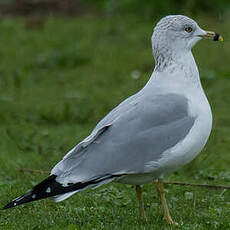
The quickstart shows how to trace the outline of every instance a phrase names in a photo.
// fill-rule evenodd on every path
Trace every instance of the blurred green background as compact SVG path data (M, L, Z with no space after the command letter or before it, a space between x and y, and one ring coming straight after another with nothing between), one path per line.
M82 14L91 13L99 15L118 15L130 14L144 18L152 19L154 17L159 17L164 16L168 14L180 14L182 13L192 15L197 14L204 13L208 15L220 15L224 13L228 10L230 6L230 2L227 0L218 0L220 1L212 0L169 0L159 1L147 0L143 1L139 0L64 0L66 1L58 0L0 0L0 11L4 14L16 14L20 15L43 14L55 13L65 15L77 15Z
M12 199L20 195L46 177L45 173L27 171L22 169L40 170L49 171L64 155L72 147L89 134L99 120L124 99L140 90L148 80L154 67L150 39L154 26L161 17L170 14L185 14L195 19L203 29L217 31L223 35L225 42L217 43L210 41L202 41L192 50L199 68L202 83L212 108L214 121L212 134L204 150L193 162L167 177L168 181L180 181L207 184L221 184L230 185L230 105L230 71L229 67L230 39L230 1L226 0L219 1L209 0L180 1L172 0L159 1L123 0L100 0L96 1L90 0L49 0L1 0L0 5L0 178L0 206L4 205ZM173 218L180 223L179 227L168 226L163 219L163 213L154 185L144 185L144 201L148 222L140 221L134 188L128 185L110 184L100 188L80 193L61 203L45 200L18 207L10 210L0 211L0 229L156 229L182 229L186 230L197 229L230 229L230 190L215 190L193 187L180 187L173 185L166 186L166 194Z

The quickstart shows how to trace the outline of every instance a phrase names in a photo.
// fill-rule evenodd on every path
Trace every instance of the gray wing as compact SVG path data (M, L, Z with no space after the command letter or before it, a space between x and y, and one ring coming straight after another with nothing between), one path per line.
M102 127L96 128L88 138L88 142L85 146L81 146L77 149L73 150L56 165L51 172L59 176L59 181L66 181L66 177L70 182L85 181L94 178L104 177L104 175L121 173L128 174L143 173L145 165L150 162L158 161L161 157L164 151L174 146L186 136L194 124L195 118L189 115L188 110L188 102L185 97L177 94L169 94L165 95L157 95L150 97L149 95L132 97L125 103L121 104L121 108L114 109L111 114L112 118L110 121L108 116L99 123Z
M136 103L137 99L140 95L141 91L138 92L138 93L128 98L121 103L110 112L98 123L94 129L91 134L78 144L65 155L63 159L64 159L76 154L81 153L82 149L83 149L92 143L100 134L104 132L107 128L108 127L113 124L115 120L116 120L122 116L129 111L133 109Z

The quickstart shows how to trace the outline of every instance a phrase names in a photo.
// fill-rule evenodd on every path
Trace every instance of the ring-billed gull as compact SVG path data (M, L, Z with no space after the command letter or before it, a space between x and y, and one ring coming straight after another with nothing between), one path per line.
M68 152L64 157L51 171L51 175L24 195L15 199L3 208L7 209L25 203L53 196L56 201L62 201L77 192L90 188L97 187L112 181L135 185L140 209L140 215L145 218L140 184L151 183L154 179L158 179L157 188L163 207L165 218L169 223L173 223L166 202L162 180L165 175L190 162L202 150L208 139L212 125L212 114L208 101L202 88L197 67L191 51L192 47L202 38L206 38L218 41L224 40L219 34L201 29L195 21L185 16L179 15L171 15L160 20L154 30L152 37L152 47L155 60L155 68L149 81L139 92L122 102L98 123L90 135Z

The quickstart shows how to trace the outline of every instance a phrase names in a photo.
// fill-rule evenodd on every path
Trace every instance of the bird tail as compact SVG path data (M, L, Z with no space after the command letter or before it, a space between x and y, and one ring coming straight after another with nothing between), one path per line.
M60 183L56 181L56 175L50 175L50 176L37 185L22 196L15 199L2 208L6 209L18 206L19 205L50 197L54 197L57 202L61 201L67 198L77 192L80 191L84 190L91 187L98 187L104 184L108 183L112 181L116 178L120 177L120 175L110 175L84 182L72 183L68 184L68 186L65 186Z

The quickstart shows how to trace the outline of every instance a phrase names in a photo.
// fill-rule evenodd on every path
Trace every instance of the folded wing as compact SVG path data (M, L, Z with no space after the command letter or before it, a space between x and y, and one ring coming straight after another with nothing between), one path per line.
M185 138L188 133L194 124L195 118L188 114L188 100L184 97L178 94L167 94L165 95L156 95L152 97L146 96L139 96L118 107L113 111L99 123L102 127L97 127L87 139L86 145L74 149L56 165L51 173L57 175L57 180L63 184L80 182L84 182L97 178L101 178L105 175L115 175L145 173L145 166L150 162L158 161L161 157L163 152L172 147Z

